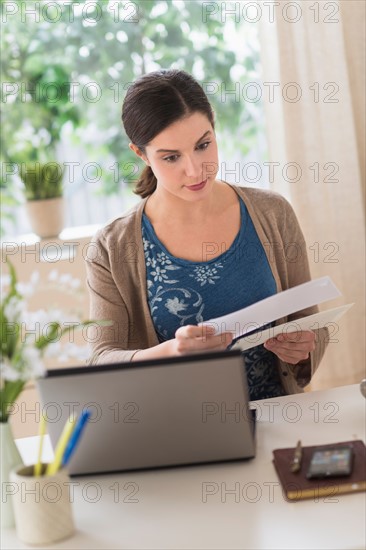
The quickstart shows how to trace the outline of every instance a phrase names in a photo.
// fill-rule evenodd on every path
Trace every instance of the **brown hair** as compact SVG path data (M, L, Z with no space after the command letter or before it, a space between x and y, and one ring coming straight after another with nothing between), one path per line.
M146 154L146 147L152 139L171 124L196 112L205 114L214 129L214 113L203 89L193 77L185 71L174 69L161 69L142 76L129 86L122 106L122 122L126 133L131 142L139 148L142 153ZM156 190L157 180L150 166L146 166L143 171L133 192L144 198L152 194Z

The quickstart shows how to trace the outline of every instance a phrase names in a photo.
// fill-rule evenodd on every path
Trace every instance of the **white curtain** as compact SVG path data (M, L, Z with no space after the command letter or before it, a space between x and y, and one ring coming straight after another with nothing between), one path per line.
M265 104L270 164L272 170L269 175L272 188L285 196L293 204L307 241L309 258L313 279L329 274L342 293L342 297L319 306L321 310L352 302L355 304L337 324L330 326L331 340L321 364L310 385L310 389L320 389L358 382L365 376L365 208L365 1L348 0L339 2L276 2L273 20L263 4L261 17L258 24L261 45L263 93Z

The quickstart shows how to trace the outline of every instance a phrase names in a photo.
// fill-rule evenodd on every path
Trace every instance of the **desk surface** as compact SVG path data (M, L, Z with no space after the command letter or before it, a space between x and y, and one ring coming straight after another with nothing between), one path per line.
M254 402L257 409L257 456L254 460L212 465L186 467L100 476L72 478L73 506L77 532L73 537L50 548L95 549L186 549L190 548L221 549L340 549L362 550L365 546L366 493L362 493L289 503L284 500L272 462L272 449L283 447L293 447L300 437L304 445L325 444L354 439L365 439L366 399L360 394L359 384ZM37 451L37 438L25 438L17 442L26 464L34 463ZM2 549L28 548L17 540L14 530L3 530L1 544Z

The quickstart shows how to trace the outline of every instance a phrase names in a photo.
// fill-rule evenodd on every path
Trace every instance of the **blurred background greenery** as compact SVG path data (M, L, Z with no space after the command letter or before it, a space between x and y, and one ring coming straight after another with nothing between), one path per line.
M149 0L130 2L112 0L39 2L17 0L3 3L7 6L1 40L3 61L1 67L2 88L1 109L1 195L4 220L2 235L22 232L26 226L20 215L24 197L19 176L21 163L38 162L45 163L57 161L65 165L64 189L70 205L68 225L80 225L84 223L103 223L109 217L123 210L132 194L133 183L143 167L128 147L128 140L122 129L120 118L121 107L128 84L142 74L161 68L181 68L193 74L203 86L216 113L216 127L221 160L226 162L249 159L262 163L266 155L262 101L244 101L242 92L247 83L260 83L260 54L256 24L226 16L224 23L221 12L204 17L205 1ZM104 206L96 212L95 205L114 204L114 210ZM85 216L75 214L79 209L84 204ZM236 89L240 96L230 93Z

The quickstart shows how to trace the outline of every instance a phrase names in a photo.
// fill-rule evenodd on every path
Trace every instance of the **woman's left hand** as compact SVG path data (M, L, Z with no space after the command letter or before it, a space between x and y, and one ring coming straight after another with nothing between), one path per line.
M268 340L264 343L264 347L276 355L284 362L294 365L301 361L308 359L310 352L315 349L315 333L311 331L298 331L286 334L280 334L276 337Z

